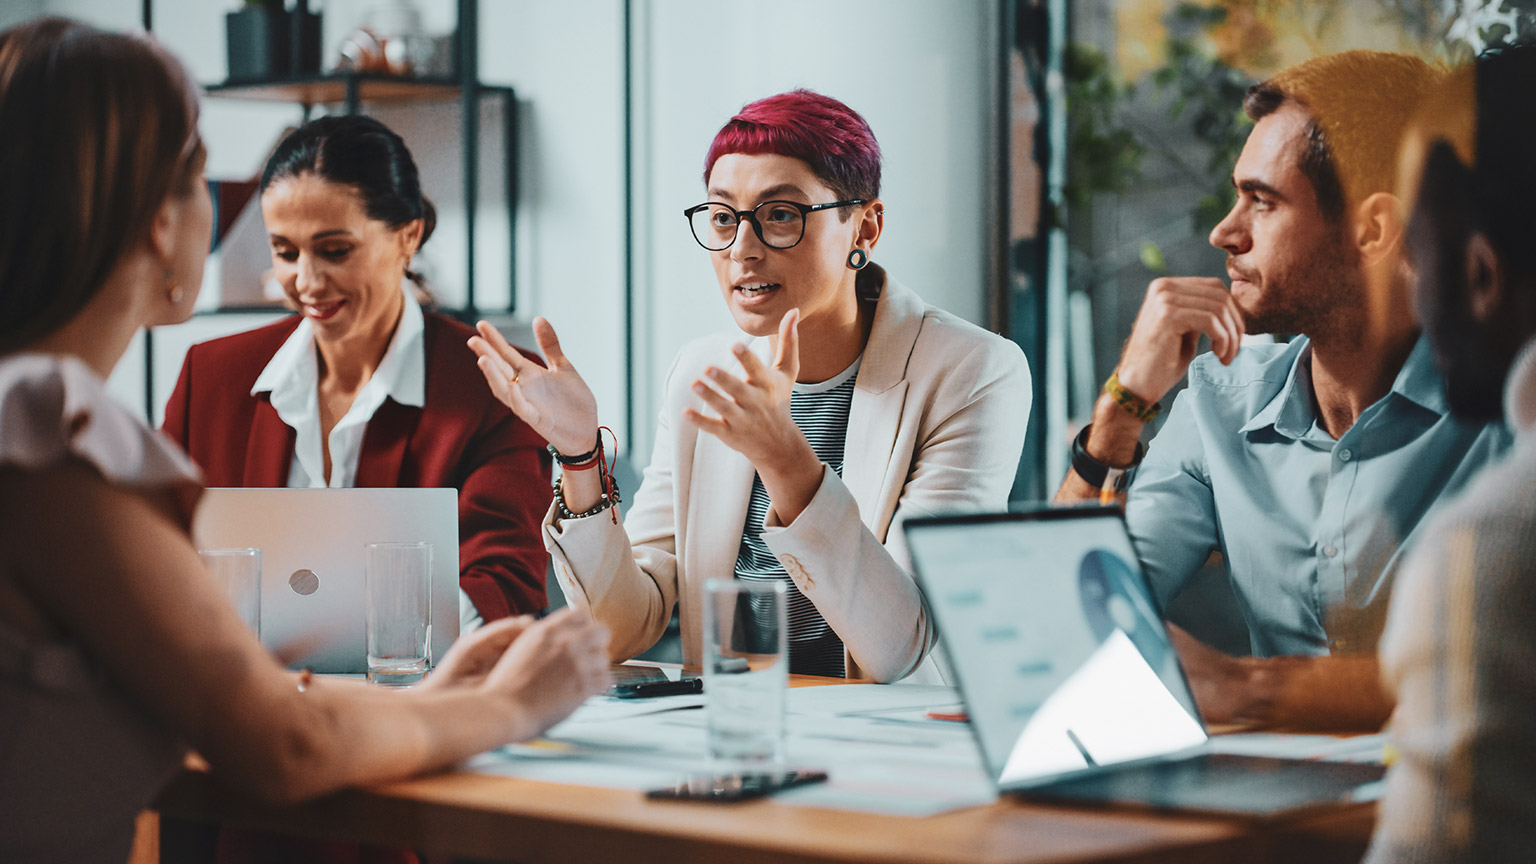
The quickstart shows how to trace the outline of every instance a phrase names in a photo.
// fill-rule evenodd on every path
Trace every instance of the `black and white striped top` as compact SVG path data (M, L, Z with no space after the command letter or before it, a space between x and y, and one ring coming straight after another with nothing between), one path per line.
M770 500L760 477L755 476L735 571L736 579L782 581L786 585L790 673L839 677L845 676L843 643L811 601L800 592L762 538L765 518L770 508ZM859 364L857 359L852 366L827 381L814 384L795 384L791 397L791 416L820 460L841 476L848 420Z

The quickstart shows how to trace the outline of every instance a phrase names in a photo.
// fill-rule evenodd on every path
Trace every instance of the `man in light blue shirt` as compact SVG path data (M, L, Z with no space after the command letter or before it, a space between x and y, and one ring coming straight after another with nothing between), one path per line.
M1228 254L1229 287L1218 278L1176 277L1153 281L1118 367L1074 449L1072 470L1058 494L1059 499L1099 497L1109 477L1139 461L1141 429L1187 370L1190 381L1137 471L1127 499L1127 519L1150 582L1165 605L1214 552L1220 554L1248 626L1254 658L1229 658L1174 628L1174 637L1202 710L1211 721L1256 720L1296 726L1378 727L1391 710L1374 657L1399 556L1428 512L1509 446L1502 427L1470 424L1448 416L1441 381L1412 315L1393 167L1402 130L1419 98L1438 76L1420 60L1400 55L1355 51L1308 60L1249 90L1244 108L1256 124L1232 173L1238 201L1209 239ZM1303 333L1288 344L1239 348L1244 333ZM1201 335L1210 337L1213 353L1194 358Z

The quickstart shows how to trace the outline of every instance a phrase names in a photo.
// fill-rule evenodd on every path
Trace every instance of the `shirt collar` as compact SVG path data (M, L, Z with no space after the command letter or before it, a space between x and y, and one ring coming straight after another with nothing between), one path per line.
M313 325L306 318L275 353L252 387L251 395L268 392L273 405L281 414L286 407L304 412L318 397L318 366L314 346ZM424 314L411 292L402 288L405 300L401 320L372 379L384 387L385 395L404 405L424 407L425 380Z
M1317 421L1310 379L1311 347L1308 341L1294 360L1284 385L1274 398L1257 411L1239 431L1244 433L1271 426L1279 433L1293 439L1305 438ZM1388 395L1396 394L1436 414L1443 415L1448 411L1443 389L1443 380L1435 366L1432 349L1426 334L1421 333L1396 377Z
M1303 346L1292 362L1284 384L1272 399L1258 410L1239 431L1244 433L1272 426L1278 432L1292 439L1304 438L1314 423L1310 379L1310 365L1311 353L1310 344L1304 336L1297 336Z

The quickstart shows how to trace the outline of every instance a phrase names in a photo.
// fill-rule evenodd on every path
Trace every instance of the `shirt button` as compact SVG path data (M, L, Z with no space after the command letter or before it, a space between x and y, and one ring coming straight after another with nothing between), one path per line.
M1322 551L1325 556L1329 558L1335 557L1338 553L1337 547L1332 544L1328 544L1323 547Z
M1333 651L1341 652L1347 649L1348 645L1348 640L1343 638L1338 638L1331 641L1330 646Z
M1350 449L1346 448L1339 451L1338 457L1341 461L1346 462L1350 461L1354 455Z

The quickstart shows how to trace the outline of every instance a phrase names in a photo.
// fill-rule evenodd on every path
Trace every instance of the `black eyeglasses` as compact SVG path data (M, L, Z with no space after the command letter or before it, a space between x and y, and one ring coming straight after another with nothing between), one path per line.
M814 212L865 203L864 198L814 205L808 205L792 201L776 200L766 201L749 210L737 210L726 204L718 202L706 202L683 211L690 224L694 238L704 248L710 251L722 251L734 244L740 222L744 219L749 220L759 240L771 248L786 249L797 245L803 237L806 216Z

